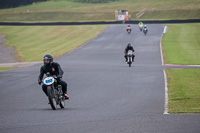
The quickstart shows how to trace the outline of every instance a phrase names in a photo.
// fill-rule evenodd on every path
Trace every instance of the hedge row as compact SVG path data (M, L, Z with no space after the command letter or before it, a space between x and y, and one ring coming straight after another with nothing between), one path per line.
M118 1L116 0L71 0L71 1L85 3L105 3L109 2Z
M47 1L49 0L0 0L0 6L1 10L3 8L9 8L18 7L18 6L31 4L36 2Z

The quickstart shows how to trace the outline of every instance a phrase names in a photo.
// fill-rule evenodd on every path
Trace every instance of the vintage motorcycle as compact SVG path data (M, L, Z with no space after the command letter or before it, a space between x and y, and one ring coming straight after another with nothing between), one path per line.
M139 25L139 30L142 31L143 30L143 26L141 25Z
M126 27L128 28L126 29L128 34L130 34L132 30L130 27Z
M146 35L148 31L148 29L147 28L143 28L143 33Z
M52 109L55 110L57 109L57 105L60 105L61 108L64 108L65 106L65 97L63 96L62 87L62 86L57 83L57 77L54 75L50 75L48 72L46 75L46 78L43 79L43 85L44 83L47 87L47 93L49 101L50 104Z
M129 50L127 54L127 60L128 58L127 63L129 66L130 67L131 67L133 60L133 52Z

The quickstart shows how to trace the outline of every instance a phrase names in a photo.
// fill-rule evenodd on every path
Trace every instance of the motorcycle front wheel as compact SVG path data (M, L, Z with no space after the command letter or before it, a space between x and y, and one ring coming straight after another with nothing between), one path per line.
M53 110L56 110L57 108L57 104L55 96L55 93L51 86L48 86L47 88L48 98L51 106Z

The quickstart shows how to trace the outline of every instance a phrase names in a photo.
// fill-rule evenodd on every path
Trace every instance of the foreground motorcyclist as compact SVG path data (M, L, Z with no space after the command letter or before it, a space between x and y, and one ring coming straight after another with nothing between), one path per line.
M40 68L40 74L38 78L38 82L39 86L42 82L42 81L44 74L46 74L48 71L51 75L55 75L57 76L57 80L58 84L60 84L62 86L62 90L65 97L65 99L69 99L69 97L67 93L67 84L66 82L62 80L63 73L64 73L59 64L55 62L53 62L53 56L50 54L46 54L43 58L44 65ZM47 87L44 83L42 86L42 88L43 90L46 95L47 95Z
M131 51L135 52L134 48L131 46L131 43L128 43L127 47L126 47L124 52L125 54L125 56L124 56L126 60L127 63L128 59L127 54L129 50L133 50ZM135 55L133 53L132 59L134 63L134 61Z

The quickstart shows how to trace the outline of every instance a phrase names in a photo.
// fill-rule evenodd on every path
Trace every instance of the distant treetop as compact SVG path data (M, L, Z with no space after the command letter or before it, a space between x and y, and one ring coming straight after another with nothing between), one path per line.
M11 8L20 6L25 5L31 4L35 2L49 1L47 0L0 0L0 9L5 8Z
M116 0L69 0L71 1L83 3L108 3L106 2L118 1Z

